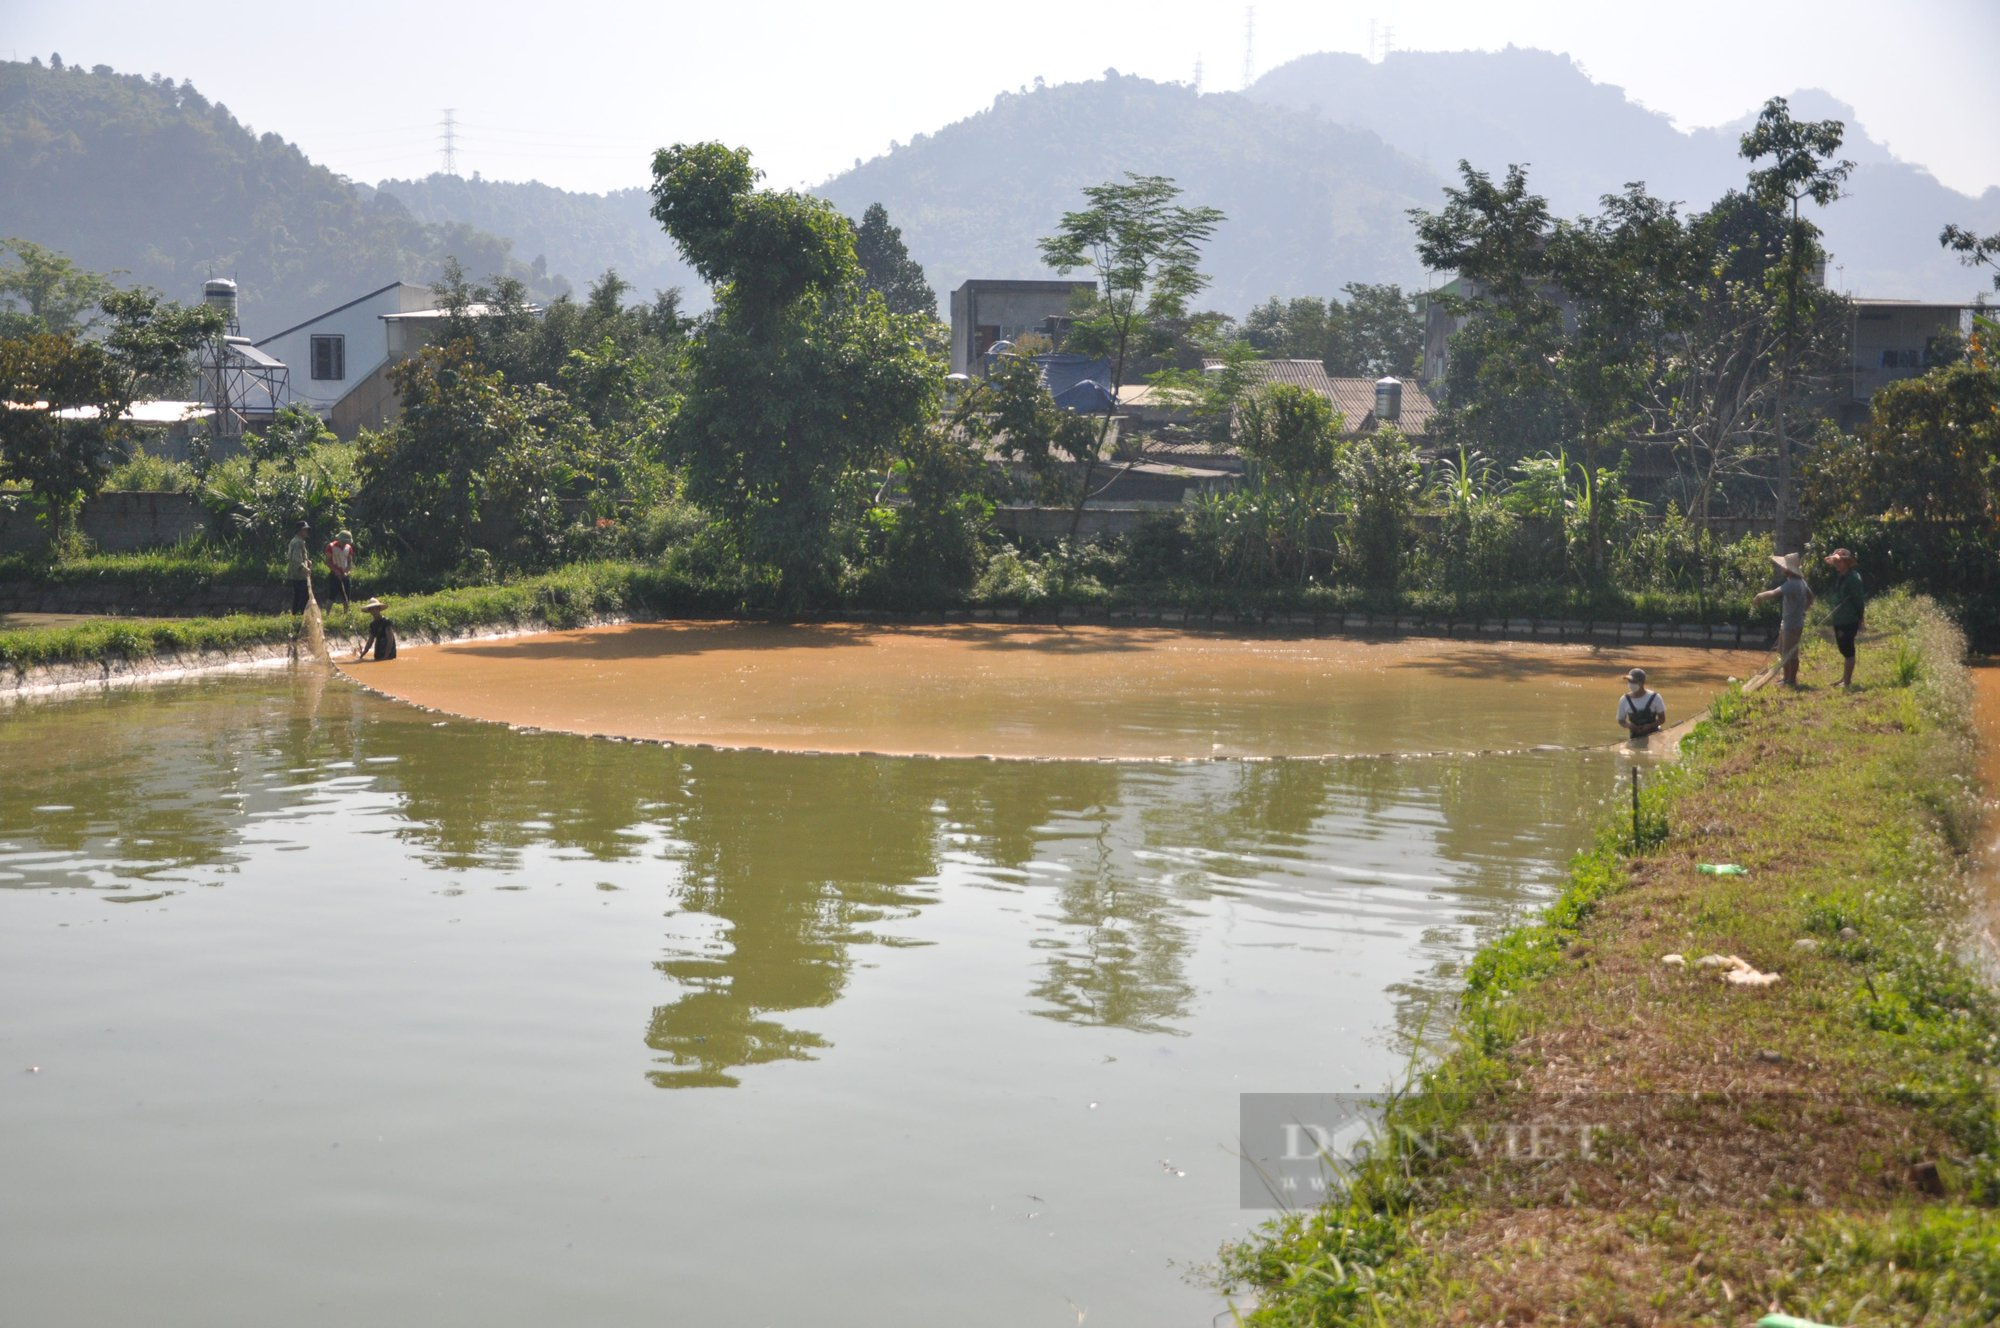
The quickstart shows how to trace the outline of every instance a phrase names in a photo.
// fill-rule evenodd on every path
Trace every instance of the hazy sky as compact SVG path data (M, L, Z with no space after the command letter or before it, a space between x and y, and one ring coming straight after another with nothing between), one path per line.
M440 166L444 107L456 110L458 171L597 190L647 183L651 149L671 142L716 138L749 147L774 184L805 185L988 106L998 90L1095 77L1108 67L1165 81L1191 81L1199 59L1207 92L1243 86L1246 7L1175 0L1063 4L792 3L785 0L624 3L422 0L207 5L115 0L0 0L0 53L187 78L254 127L295 141L314 159L358 180L426 174ZM1968 194L2000 184L1999 2L1995 0L1744 0L1659 4L1430 0L1422 6L1265 0L1255 6L1252 55L1258 73L1315 50L1369 51L1371 30L1400 49L1439 50L1533 46L1572 54L1590 74L1691 129L1731 120L1776 94L1816 85L1849 102L1872 135Z

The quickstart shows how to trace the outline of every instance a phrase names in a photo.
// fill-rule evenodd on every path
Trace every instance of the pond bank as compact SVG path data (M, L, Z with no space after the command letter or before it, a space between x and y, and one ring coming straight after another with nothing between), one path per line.
M781 620L914 624L974 622L1210 628L1324 635L1422 636L1473 640L1683 645L1763 649L1773 640L1767 625L1722 623L1349 611L1332 605L1303 610L1294 604L1218 603L990 606L923 612L836 608ZM579 565L519 582L390 597L399 633L415 641L572 628L608 622L730 618L775 622L774 616L743 613L732 595L655 568L611 563ZM288 658L295 622L285 614L149 620L110 617L80 627L0 633L0 696L36 693ZM59 596L36 600L38 612L106 612L105 595L94 591L73 603ZM359 632L359 619L334 614L327 629L334 634Z
M1256 1303L1251 1323L1745 1323L1772 1309L1827 1323L1985 1322L2000 1311L2000 1127L1990 1075L2000 1016L1972 941L1964 856L1975 841L1970 691L1959 632L1929 603L1887 596L1870 614L1883 638L1863 652L1857 693L1837 690L1837 656L1817 642L1805 654L1806 690L1726 694L1688 744L1689 757L1643 798L1638 849L1622 807L1548 913L1483 950L1471 967L1455 1032L1436 1067L1390 1109L1391 1131L1340 1201L1288 1217L1261 1238L1225 1252L1220 1275ZM1739 864L1744 875L1705 875L1702 864Z

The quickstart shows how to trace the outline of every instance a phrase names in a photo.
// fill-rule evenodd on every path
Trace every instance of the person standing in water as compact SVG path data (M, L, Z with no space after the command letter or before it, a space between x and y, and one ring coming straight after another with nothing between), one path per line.
M1843 658L1842 688L1851 690L1856 660L1855 640L1865 618L1866 592L1856 567L1858 559L1847 548L1837 548L1823 560L1835 571L1837 578L1830 595L1830 619L1837 647Z
M1793 552L1783 555L1771 555L1771 560L1784 576L1779 585L1754 596L1753 603L1760 603L1775 598L1780 599L1781 619L1778 643L1785 686L1797 688L1799 652L1803 634L1805 615L1815 597L1801 574L1801 554Z
M292 590L292 614L303 614L311 599L309 561L310 556L306 540L310 528L308 522L300 521L287 549L287 574Z
M366 638L356 654L356 660L365 658L372 650L378 663L393 660L397 654L397 643L392 622L384 616L385 604L378 598L371 598L363 607L370 617Z
M329 572L328 588L329 608L335 603L336 595L341 606L351 608L351 577L356 552L351 533L343 528L323 549Z
M1627 692L1620 700L1617 716L1619 724L1626 729L1632 738L1641 738L1661 730L1665 724L1666 713L1663 697L1656 691L1649 690L1646 685L1646 672L1641 668L1632 668L1626 676Z

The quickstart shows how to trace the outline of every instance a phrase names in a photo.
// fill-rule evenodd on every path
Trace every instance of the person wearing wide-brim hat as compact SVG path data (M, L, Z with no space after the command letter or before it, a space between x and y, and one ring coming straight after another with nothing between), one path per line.
M1780 584L1756 595L1752 602L1759 603L1775 598L1780 601L1781 617L1778 644L1785 686L1796 688L1800 645L1803 635L1805 614L1815 598L1801 571L1801 556L1797 551L1782 555L1771 555L1771 561L1784 576Z
M1856 659L1855 641L1865 617L1866 591L1856 567L1858 561L1853 552L1843 547L1834 550L1822 560L1835 571L1836 579L1830 597L1830 621L1838 648L1843 658L1842 688L1851 690Z
M1658 692L1648 689L1646 671L1635 667L1626 674L1627 692L1620 700L1617 717L1620 724L1634 738L1643 738L1664 728L1666 715L1664 699Z
M372 650L378 663L393 660L397 653L397 644L393 624L385 615L386 605L378 598L372 598L361 607L369 614L369 623L366 637L356 656L357 660L366 658Z

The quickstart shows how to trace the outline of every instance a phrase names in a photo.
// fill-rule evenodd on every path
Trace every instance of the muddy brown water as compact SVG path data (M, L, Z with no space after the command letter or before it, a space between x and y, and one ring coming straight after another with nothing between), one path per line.
M306 670L196 680L0 711L0 1324L591 1325L686 1323L1206 1325L1227 1309L1197 1270L1266 1215L1239 1207L1240 1094L1374 1090L1400 1077L1421 1029L1437 1026L1472 949L1546 898L1622 782L1624 762L1594 750L1252 762L963 761L714 750L525 733L420 710ZM1033 751L1081 716L1141 755L1193 753L1319 724L1300 746L1520 746L1606 732L1611 660L1577 653L1254 642L1242 648L1292 681L1281 687L1211 639L1078 654L1072 632L1003 685L1058 697L1017 732L999 695L972 700L989 726L912 748ZM741 673L722 649L681 654L769 696L816 685L791 722L817 746L860 724L804 662L872 648L849 638ZM375 672L421 679L454 654L478 666L541 658L524 641L410 655ZM1159 671L1176 659L1201 718L1176 720ZM1330 708L1322 686L1330 658L1367 695ZM1670 654L1658 662L1681 712L1702 698ZM905 671L884 671L865 703L895 711ZM1023 657L996 631L1000 649L954 652L995 668ZM597 670L633 668L633 656L592 644Z
M1748 675L1764 661L1757 652L1679 648L1258 636L1162 629L984 624L900 627L724 623L626 625L415 649L383 667L351 666L354 678L397 697L453 714L520 726L734 748L911 755L1073 759L1186 759L1257 756L1299 757L1601 743L1619 736L1613 720L1626 669L1644 666L1679 718L1700 708L1731 676Z

